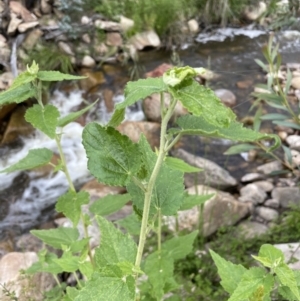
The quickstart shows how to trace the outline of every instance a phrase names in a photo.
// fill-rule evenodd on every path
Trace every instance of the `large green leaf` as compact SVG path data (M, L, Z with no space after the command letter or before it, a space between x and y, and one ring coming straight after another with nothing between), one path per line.
M250 129L243 127L243 124L235 121L231 122L228 127L219 127L212 124L208 122L203 118L199 116L186 115L181 117L177 121L178 125L183 129L181 130L177 130L184 134L191 135L198 135L217 138L221 138L238 141L247 142L252 142L265 139L274 139L274 145L268 150L273 150L278 147L281 143L280 138L276 135L256 132Z
M207 120L210 124L221 127L227 127L236 117L230 108L226 107L215 94L212 90L201 85L191 79L183 82L185 83L177 89L171 89L172 93L176 99L180 100L184 107L190 112L197 116L201 116Z
M31 123L33 126L41 131L51 138L54 139L56 134L56 129L58 122L59 115L60 115L58 110L55 106L47 104L43 109L40 105L37 104L27 110L25 116L26 121Z
M3 105L11 103L19 103L36 96L36 92L32 84L31 83L27 83L27 84L22 85L12 89L12 88L0 93L0 105Z
M54 81L73 80L77 80L87 78L84 76L76 76L68 74L65 74L58 71L39 71L37 74L37 78L42 81Z
M85 128L83 132L83 142L88 158L88 168L93 175L100 181L108 185L125 186L130 180L132 175L135 175L141 167L141 156L138 145L133 143L127 136L121 135L118 131L111 127L106 128L96 123L90 123Z
M203 171L203 169L195 167L189 164L178 158L170 157L166 157L164 162L165 162L166 165L173 169L181 171L185 173L191 173Z
M118 109L114 110L114 112L110 120L107 125L108 126L114 127L114 128L118 126L123 121L125 117L125 108L121 108L123 109Z
M45 230L31 230L30 233L42 240L45 243L55 248L59 249L63 249L63 246L70 246L78 239L79 235L77 228L58 227L60 228Z
M100 247L97 248L95 254L95 262L98 267L101 268L109 264L117 264L124 261L134 263L136 255L137 249L136 243L133 240L129 235L124 234L119 230L110 222L101 216L97 216L96 219L99 225L101 234L101 238Z
M127 202L131 200L131 198L130 194L124 194L120 195L108 195L97 200L90 206L90 211L96 215L101 215L103 216L111 214L121 209Z
M74 191L68 191L68 192L59 197L59 198L56 204L56 211L61 212L73 222L74 227L76 227L79 221L81 212L81 206L89 203L89 195L87 192L83 191L78 192L78 193Z
M141 79L137 81L133 82L128 82L125 88L125 100L122 102L116 105L116 109L120 110L129 106L140 100L145 98L150 95L154 93L158 93L163 92L168 90L167 86L163 81L161 77L157 78L153 78Z
M278 289L278 293L282 296L283 296L285 300L293 301L297 299L296 298L294 294L288 286L286 286L280 285ZM297 284L298 292L300 289L300 271L298 270L293 270Z
M94 273L91 280L87 281L85 287L81 289L78 295L73 301L115 301L119 300L126 301L135 301L135 280L133 276L124 273L121 268L116 265L111 265L105 267L99 272Z
M154 215L160 207L162 215L174 215L180 207L184 199L183 173L181 171L175 170L163 164L157 177L152 194L150 213ZM147 177L144 181L148 181L154 167L157 158L156 154L152 151L151 147L143 135L141 137L139 144L141 150L143 154L143 158L144 166L147 172ZM131 196L134 204L141 210L143 210L144 198L144 190L133 182L132 182L127 185L127 189Z
M225 260L220 256L216 253L210 249L210 253L217 267L219 275L220 275L221 279L221 284L224 289L229 293L232 294L238 286L239 282L240 282L242 277L247 270L241 265L237 265ZM239 300L239 301L243 300L243 298Z
M35 149L29 150L27 156L22 159L18 162L7 168L1 171L0 173L4 173L3 172L7 173L19 170L27 170L43 166L49 163L53 155L53 154L50 150L45 148L40 148L42 149Z

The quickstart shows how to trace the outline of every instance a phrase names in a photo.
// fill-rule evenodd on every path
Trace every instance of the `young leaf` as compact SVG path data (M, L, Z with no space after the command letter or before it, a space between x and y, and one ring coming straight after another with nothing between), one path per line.
M278 293L282 296L283 296L285 300L294 301L296 298L292 291L291 290L288 286L284 286L280 285L278 289ZM300 290L300 286L299 288L300 282L300 272L299 270L295 270L293 271L297 284L298 288L298 292Z
M101 234L101 246L96 249L95 256L95 262L98 267L101 268L109 264L117 264L123 261L134 263L137 250L136 244L130 236L124 234L119 230L110 222L101 216L97 216L96 219L99 225Z
M54 81L73 80L77 80L87 78L84 76L76 76L68 74L65 74L58 71L39 71L37 74L37 78L42 81Z
M266 270L262 268L256 267L255 268L251 268L244 273L237 287L232 294L228 301L238 301L245 300L253 295L259 288L263 292L264 296L269 296L274 284L274 278L271 274L267 274Z
M68 115L59 119L57 125L59 127L63 127L70 123L71 122L75 120L88 111L99 101L97 99L96 101L83 109L78 111L69 113Z
M90 123L85 128L83 132L83 142L88 158L88 168L93 175L100 181L108 185L125 186L130 180L132 175L135 175L139 170L141 166L141 155L139 151L139 146L135 144L126 136L121 135L118 131L111 127L106 128L96 123Z
M118 110L123 109L131 105L140 100L145 98L150 95L154 93L158 93L163 92L168 90L167 86L163 81L161 77L159 78L153 78L141 79L137 81L133 82L128 82L125 88L125 100L114 107Z
M201 85L191 79L184 82L184 85L177 89L172 89L171 92L176 99L180 100L184 107L190 112L197 116L202 116L202 118L205 118L206 122L212 125L220 127L227 127L230 123L234 121L236 117L232 110L225 106L215 94L212 90Z
M170 257L174 260L185 258L188 254L192 252L193 246L194 241L198 233L198 231L194 231L186 235L174 237L173 238L168 240L162 244L162 249L166 251Z
M107 126L114 127L114 128L118 126L123 121L125 117L125 108L121 108L123 109L116 109L113 114L110 120L107 125Z
M45 243L57 249L63 249L63 246L69 246L78 239L79 235L77 228L72 228L60 227L60 228L45 230L31 230L30 233L42 240Z
M221 284L224 289L230 294L232 294L238 286L244 273L248 270L241 265L236 265L224 259L216 253L210 249L210 253L216 266L217 266L218 272L221 278ZM243 298L239 300L239 301L244 299Z
M190 173L203 171L203 169L199 168L197 168L187 163L180 159L171 157L167 157L164 162L165 162L166 165L173 169L178 170L184 173Z
M60 258L54 259L53 262L60 266L63 270L64 272L68 272L71 273L77 271L79 268L80 263L80 259L78 256L74 256L68 252L64 252L63 256Z
M0 173L7 173L19 170L27 170L43 166L49 163L53 155L53 154L50 150L45 148L40 148L42 149L35 149L29 150L27 156L22 159L18 162L7 168L1 171Z
M17 76L14 81L12 85L11 85L9 89L14 89L20 86L25 85L29 83L30 83L36 79L36 74L32 74L27 71L25 71Z
M8 89L5 91L0 93L0 105L3 105L11 103L19 103L36 96L36 92L34 88L31 83L27 83L27 84L22 85L12 89L13 88Z
M27 110L25 114L25 118L27 122L30 122L33 126L41 131L51 138L53 139L55 138L56 130L57 125L59 116L60 115L58 110L55 106L51 105L47 105L43 108L39 105L37 104Z
M276 248L272 245L268 244L265 244L260 247L259 254L257 254L261 257L265 257L271 260L274 264L277 263L284 262L284 255L282 251Z
M124 194L120 195L108 195L97 200L90 206L89 210L96 215L101 215L103 216L111 214L121 209L127 202L131 200L131 198L130 194Z
M78 193L74 191L68 191L68 192L59 197L55 207L56 211L61 212L73 222L73 226L76 227L79 221L81 212L81 206L89 203L89 195L87 192L83 191L78 192Z
M184 199L184 201L179 210L181 211L188 210L198 205L202 205L203 204L210 199L216 195L214 194L209 194L207 195L186 195Z
M258 147L254 145L245 143L246 144L240 144L232 146L225 152L224 151L224 155L232 155L239 154L245 152L247 152L253 149L257 149Z
M135 278L131 275L124 275L121 269L116 265L110 265L102 268L100 272L95 272L93 275L91 280L87 281L85 287L79 291L78 295L73 301L114 301L118 300L127 301L135 301Z

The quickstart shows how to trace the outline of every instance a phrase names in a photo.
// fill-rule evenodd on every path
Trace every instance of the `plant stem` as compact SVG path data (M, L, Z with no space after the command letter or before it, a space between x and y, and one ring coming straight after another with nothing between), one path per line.
M148 222L150 209L151 199L154 186L166 153L165 145L166 139L165 134L166 136L167 126L169 121L174 111L177 101L178 100L172 99L171 103L163 119L162 118L160 137L160 146L158 154L158 157L151 175L146 189L144 201L143 214L141 228L140 232L139 243L136 258L135 264L139 269L141 262L144 248L146 239L146 235Z
M158 228L157 232L158 248L158 252L162 251L161 250L161 237L162 223L162 219L161 210L159 207L158 212Z

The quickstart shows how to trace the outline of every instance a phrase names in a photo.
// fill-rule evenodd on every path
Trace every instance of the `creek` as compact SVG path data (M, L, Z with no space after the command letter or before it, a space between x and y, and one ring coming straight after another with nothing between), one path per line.
M221 88L230 90L237 96L237 104L233 109L239 118L248 115L252 102L250 95L256 83L265 83L264 75L258 65L254 62L255 58L263 59L260 48L269 40L266 32L250 29L244 30L227 28L199 35L195 44L187 45L177 52L183 64L195 67L207 67L219 76L208 84L213 89ZM55 202L60 195L67 191L67 183L62 173L50 174L43 170L8 174L0 174L0 240L8 231L17 234L53 218ZM229 170L232 175L238 179L253 168L257 163L249 163L240 156L224 156L223 152L230 146L227 140L215 140L205 141L198 138L190 137L182 139L182 144L186 150L210 159ZM78 188L91 178L86 168L86 159L84 150L81 144L81 135L83 127L78 123L72 123L65 128L62 143L68 163L72 179ZM4 148L0 149L1 156L0 163L0 170L16 162L25 156L29 149L45 147L55 151L57 146L41 133L36 133L30 137L22 138L22 145L13 149ZM286 31L280 33L275 37L280 44L280 51L283 63L300 62L300 33L296 31ZM106 87L114 91L113 102L123 101L122 89L128 77L128 67L112 67L112 71L106 74L106 85L99 85L98 91L93 91L95 95L101 95L101 91ZM51 101L60 108L63 116L82 103L82 93L78 91L73 91L66 96L63 92L55 91ZM140 52L140 62L147 72L163 63L170 62L171 52L159 50ZM106 121L110 115L102 102L88 115L87 120ZM133 120L140 120L144 118L140 104L127 111L127 118ZM243 89L239 89L235 83L242 81L250 84Z

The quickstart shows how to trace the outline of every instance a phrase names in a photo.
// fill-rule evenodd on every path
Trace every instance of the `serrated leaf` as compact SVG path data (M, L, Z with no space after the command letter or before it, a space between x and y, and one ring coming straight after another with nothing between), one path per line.
M118 109L114 110L114 112L110 120L107 125L107 126L114 127L114 128L121 124L125 117L125 108L121 108L123 109Z
M29 83L30 83L35 80L37 76L36 74L32 74L27 71L23 72L16 77L9 89L14 89L20 86L25 85Z
M282 296L287 300L292 301L294 301L296 298L292 291L291 291L289 287L280 285L278 288L278 293ZM293 271L296 281L298 289L299 293L300 291L300 271L298 270L293 270Z
M62 257L60 258L54 259L53 262L60 266L64 272L67 272L72 273L78 270L80 263L79 265L80 260L79 257L64 253Z
M259 148L257 146L250 144L246 144L246 143L244 144L240 144L232 146L224 152L224 155L232 155L239 154L245 152L247 152L251 150Z
M210 253L216 266L217 266L218 272L221 278L221 284L224 289L229 293L232 294L238 286L239 282L240 282L242 277L247 270L246 268L245 268L241 265L237 265L230 262L224 259L212 250L209 250ZM244 299L240 299L239 301L243 300Z
M141 155L139 151L139 146L131 141L127 136L121 135L118 131L111 127L106 128L96 123L90 123L85 128L83 132L83 142L88 158L88 168L93 175L101 182L108 185L125 186L130 180L132 175L135 175L139 170L141 166Z
M141 79L137 81L133 82L128 82L125 88L125 100L122 102L116 105L115 109L119 110L127 107L142 99L146 98L148 96L154 93L158 93L163 92L168 90L167 86L163 81L161 77L157 78L153 78Z
M89 238L82 238L84 239L74 241L74 242L70 244L71 245L67 248L69 248L70 252L75 253L79 252L83 253L84 249L88 246L89 240Z
M63 246L69 246L78 239L79 235L77 228L73 228L59 227L60 228L45 230L31 230L30 233L42 240L45 243L57 249L63 249Z
M157 300L161 300L164 293L164 287L169 278L171 278L173 274L174 265L172 257L168 256L168 252L162 251L160 252L156 251L148 256L145 261L144 270L152 287L151 293Z
M189 164L178 158L170 157L166 157L164 161L166 165L173 169L178 170L184 173L188 173L199 172L203 171L203 169L195 167Z
M61 212L73 222L73 226L76 227L79 221L81 212L81 206L89 203L89 195L87 192L83 191L78 192L78 193L74 191L68 191L68 192L59 197L59 198L56 204L56 211Z
M96 101L83 109L78 111L69 113L67 116L63 117L58 120L57 126L62 127L63 127L72 122L91 109L98 101L97 99Z
M124 194L120 195L108 195L97 200L90 206L89 210L96 215L101 215L103 216L111 214L121 209L127 202L131 200L131 198L130 194Z
M173 238L166 241L162 244L162 250L165 250L172 259L175 260L181 259L185 257L191 252L192 252L193 246L194 241L198 233L198 231L194 231L186 235L174 237Z
M263 287L264 295L269 295L272 288L274 284L274 278L271 274L267 274L266 270L262 268L257 267L251 268L244 273L237 287L232 294L228 301L238 301L245 300L255 293L259 288Z
M88 280L91 279L92 275L94 271L94 269L90 261L83 261L85 262L80 262L79 267L80 272L85 276Z
M252 255L253 258L261 263L265 266L267 267L271 267L272 266L272 262L269 258L265 257L257 256Z
M66 293L69 298L69 300L73 301L78 295L80 291L75 288L76 287L67 286L66 291Z
M242 123L236 122L231 122L228 127L218 127L209 123L204 119L202 117L189 115L186 115L178 118L177 123L182 129L180 132L184 134L191 135L198 135L217 138L223 138L231 140L239 141L244 142L252 142L265 139L274 139L274 145L269 148L269 152L273 150L280 146L281 142L279 137L276 135L256 132L248 128L244 128Z
M261 257L267 258L274 264L272 265L278 264L284 262L284 255L282 251L276 248L272 245L268 244L265 244L260 247L259 254L257 254Z
M133 213L122 219L117 221L117 224L124 228L129 234L134 235L139 235L141 226L141 222L140 220L135 213Z
M262 120L284 120L289 118L289 116L277 113L272 113L264 115L263 115L259 118Z
M93 275L91 280L87 281L85 287L81 289L78 295L73 301L114 301L118 300L127 301L135 301L135 280L133 276L129 275L124 275L119 267L115 265L105 267L99 272L95 272Z
M183 173L177 170L174 170L164 164L163 164L157 177L155 185L153 190L150 209L150 213L154 215L160 207L162 215L174 215L180 207L183 201L184 197ZM157 158L156 154L152 151L151 147L143 135L142 135L139 143L140 149L143 154L142 158L143 158L144 165L147 171L147 176L146 181L148 181L154 167ZM144 198L144 191L138 186L134 182L130 182L127 186L128 191L132 197L132 200L135 206L136 205L138 209L143 210Z
M75 80L84 79L87 77L85 76L76 76L68 74L65 74L58 71L39 71L37 74L37 78L42 81L56 81L71 80Z
M58 125L59 112L58 110L55 106L47 104L43 109L40 105L37 104L32 107L28 109L27 110L25 114L25 118L27 122L30 122L33 126L41 131L51 138L53 139L55 138L57 123Z
M53 154L50 150L45 148L40 148L42 149L35 149L29 150L27 156L22 159L18 162L7 168L1 171L0 173L7 173L19 170L27 170L43 166L50 162L51 158L52 158Z
M188 210L198 205L202 205L203 204L210 199L216 195L214 194L208 194L206 195L186 195L184 199L184 201L179 210L181 211Z
M202 116L208 122L213 125L221 127L227 127L236 117L232 110L224 105L212 90L203 86L199 84L195 81L191 79L184 82L185 84L178 89L172 89L171 91L173 95L176 99L180 100L183 106L190 112L197 116Z
M97 216L96 219L99 225L100 229L101 236L100 247L97 248L95 252L95 261L96 265L100 268L108 264L117 264L120 262L126 261L134 263L137 250L136 244L130 236L124 234L119 230L110 222L101 216Z
M3 105L11 103L19 103L36 96L36 92L32 84L31 83L27 83L27 84L22 85L12 89L12 88L9 89L0 93L0 105Z

